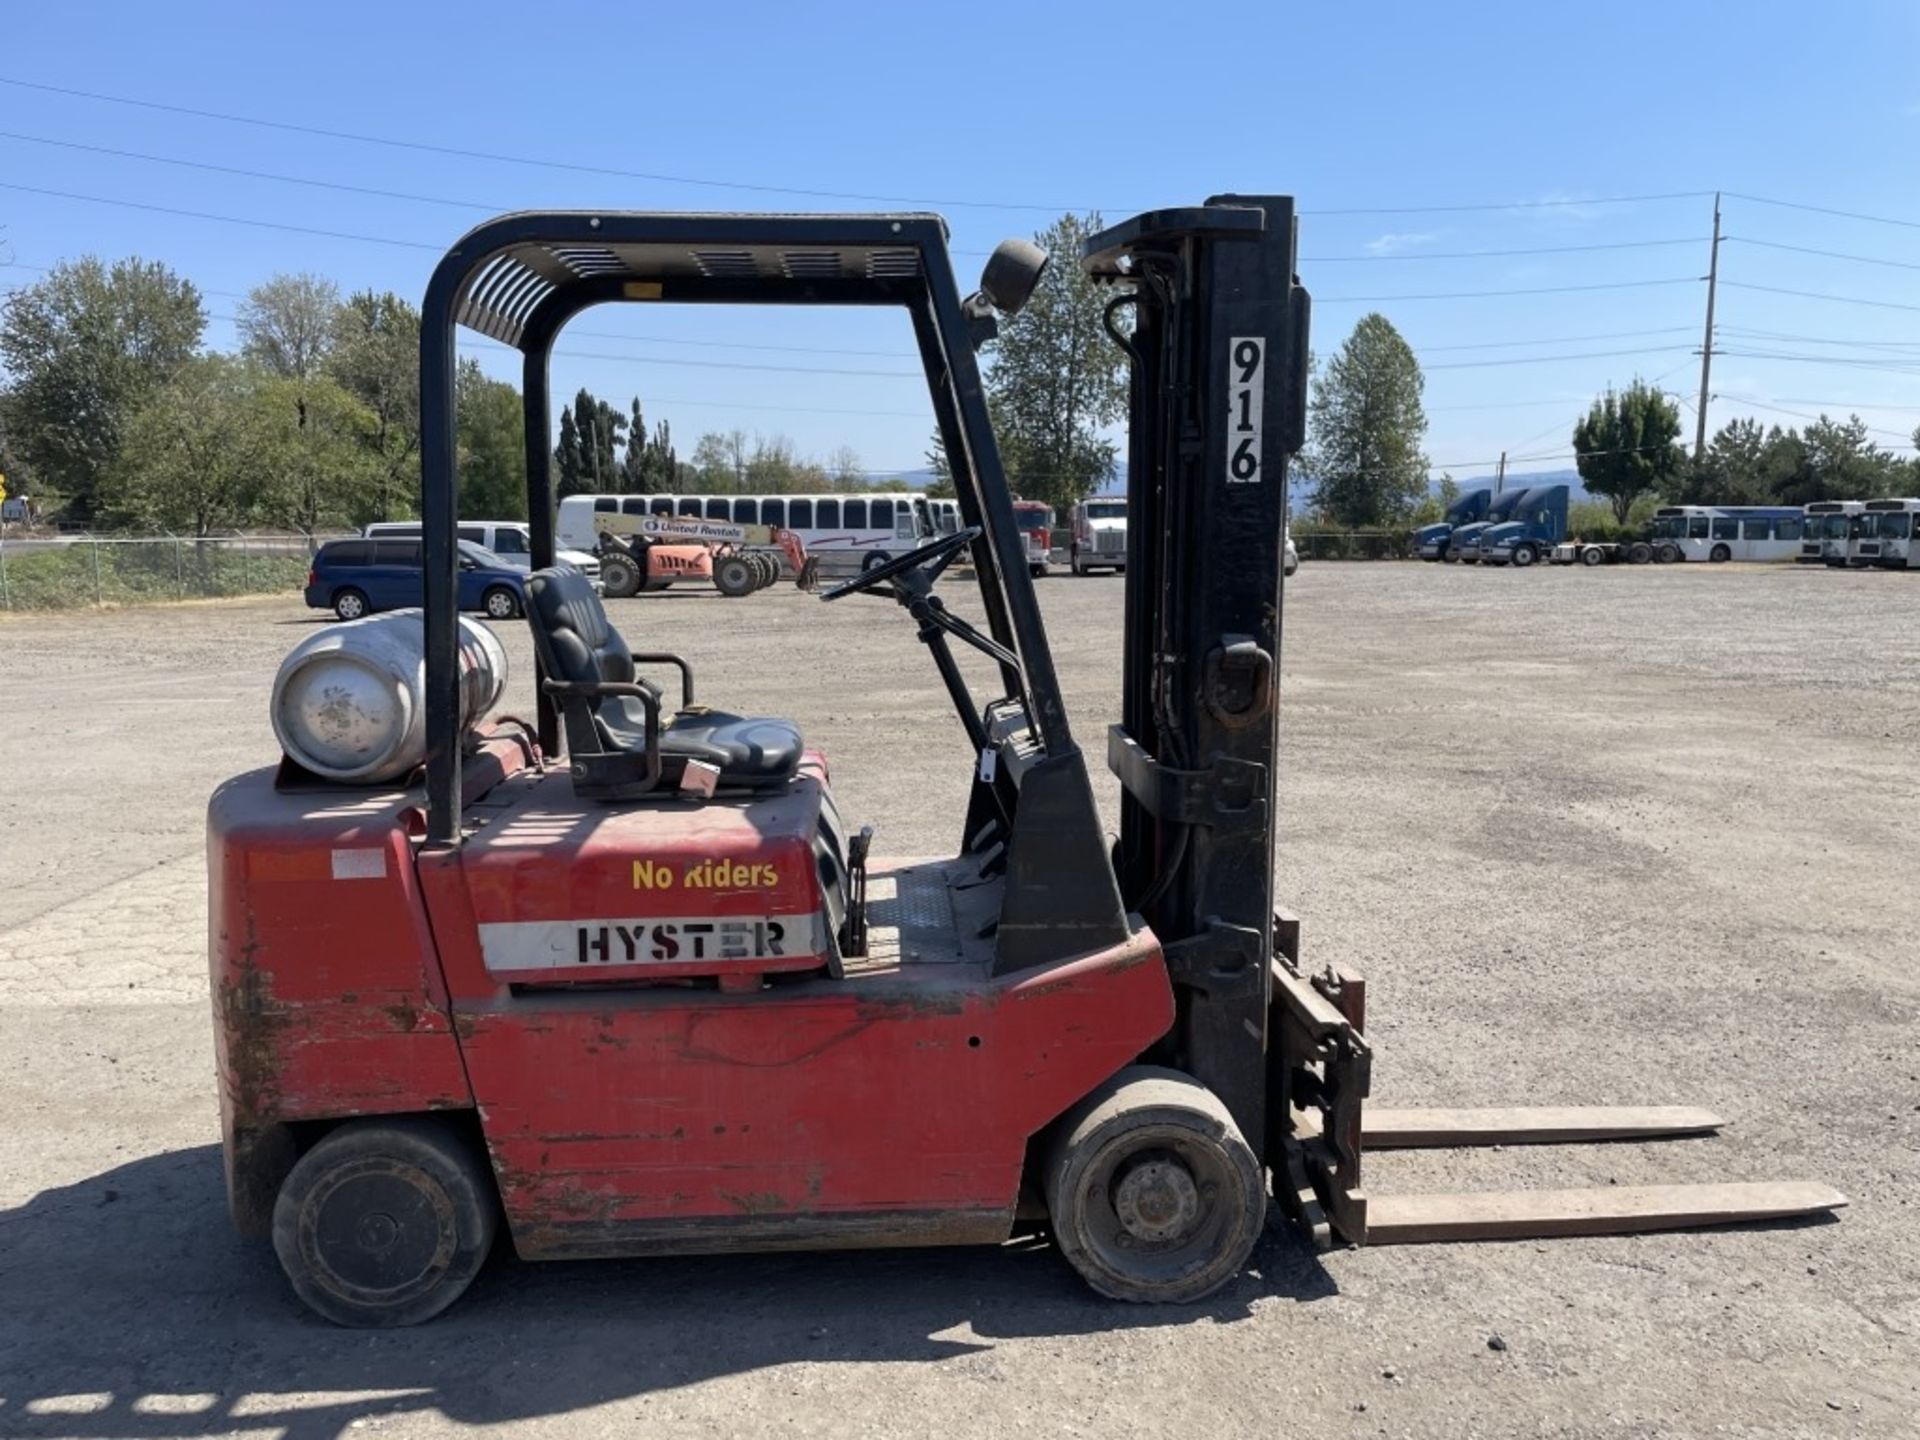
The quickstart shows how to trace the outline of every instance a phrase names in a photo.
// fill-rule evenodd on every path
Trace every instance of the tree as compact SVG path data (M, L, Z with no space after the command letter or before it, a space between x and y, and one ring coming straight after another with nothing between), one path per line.
M1705 453L1688 470L1676 497L1681 503L1711 505L1763 503L1771 497L1765 473L1769 439L1765 426L1750 418L1740 418L1721 427L1710 440ZM1773 436L1781 435L1776 425Z
M640 400L637 396L632 398L630 417L627 425L625 450L621 463L622 486L630 491L644 492L654 488L649 484L650 470L647 453L648 437Z
M931 498L954 498L957 492L946 450L944 436L937 428L932 435L929 448L925 453L925 463L933 478L924 492Z
M1819 499L1856 499L1877 498L1891 493L1903 467L1895 456L1878 448L1870 439L1866 423L1856 414L1843 421L1832 421L1823 413L1819 419L1808 423L1801 435L1807 450L1808 470L1812 483L1803 493L1804 498L1792 498L1789 503L1805 503Z
M462 360L456 375L456 403L458 420L460 509L463 519L526 520L527 511L524 413L520 393L514 385L487 377L473 359Z
M578 427L575 421L571 406L563 406L559 426L559 436L554 455L556 493L559 498L592 491L592 487L583 459Z
M411 304L391 292L356 291L335 313L331 343L325 362L326 373L371 411L375 421L364 442L380 462L373 505L375 519L391 518L397 505L404 514L411 509L410 498L419 493L419 364L420 314Z
M1364 316L1313 384L1312 434L1305 466L1313 486L1313 505L1326 519L1353 529L1402 522L1427 492L1428 461L1420 446L1427 427L1422 401L1425 380L1410 347L1384 315L1373 313Z
M92 519L98 483L118 458L125 427L153 394L166 385L199 348L206 319L198 291L163 265L129 258L110 266L91 256L55 266L44 279L10 297L0 318L0 358L11 379L4 400L4 424L11 445L46 485L65 498L75 519Z
M323 530L355 526L371 517L384 465L365 440L375 421L369 410L337 384L323 377L284 378L266 373L255 366L243 402L252 413L259 440L260 471L249 517L301 532L310 539Z
M1664 393L1636 378L1624 392L1609 391L1594 401L1587 415L1577 422L1573 432L1578 472L1586 489L1610 500L1617 523L1625 525L1635 500L1646 494L1670 492L1686 466L1684 452L1674 443L1681 430L1678 408Z
M1083 240L1104 227L1099 214L1065 216L1033 238L1052 257L1027 305L1015 316L1001 319L985 384L1010 485L1025 498L1047 501L1063 513L1115 473L1118 446L1101 432L1124 416L1126 405L1124 354L1105 331L1102 314L1112 294L1095 286L1076 261Z
M97 499L114 521L203 536L234 527L249 515L258 498L262 477L270 473L271 433L254 395L255 372L227 356L205 356L186 363L127 421L115 461L100 483Z
M647 442L643 454L645 477L649 489L672 491L680 487L680 464L672 441L669 423L663 419L657 422L652 437Z
M279 274L253 288L238 308L236 323L242 342L241 355L273 376L303 380L319 375L334 342L336 317L340 304L338 288L333 282L315 274Z
M844 443L834 449L828 457L825 468L831 488L840 490L863 488L866 478L859 453L851 446Z
M616 452L626 433L627 418L582 386L571 407L563 411L561 449L555 453L561 470L560 494L597 493L620 484L621 472ZM575 435L570 464L566 450L567 428L569 418Z

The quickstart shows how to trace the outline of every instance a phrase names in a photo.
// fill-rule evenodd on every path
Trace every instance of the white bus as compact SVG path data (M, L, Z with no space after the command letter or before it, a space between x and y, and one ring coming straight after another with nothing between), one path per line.
M1849 562L1849 547L1865 509L1864 502L1855 500L1813 502L1805 506L1805 538L1800 551L1799 559L1808 563L1822 562L1831 567L1845 567Z
M659 494L577 495L563 498L558 506L557 537L559 545L591 549L595 543L594 512L671 515L778 527L797 533L822 575L846 575L870 568L927 543L936 534L928 499L917 493L754 495L683 495Z
M958 500L953 498L929 498L928 503L936 535L941 536L956 534L962 528Z
M1719 563L1732 560L1765 561L1791 560L1801 554L1805 520L1799 507L1674 505L1656 509L1649 538L1656 561L1702 560Z
M1868 500L1849 543L1849 560L1863 566L1920 569L1920 499L1910 498Z

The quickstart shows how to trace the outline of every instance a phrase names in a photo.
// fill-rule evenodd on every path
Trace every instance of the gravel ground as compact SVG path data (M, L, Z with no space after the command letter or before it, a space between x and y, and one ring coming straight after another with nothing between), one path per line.
M202 805L218 778L273 758L265 702L277 658L315 622L292 601L215 603L103 614L0 618L0 728L10 739L0 840L0 1434L128 1437L418 1435L479 1423L550 1434L897 1434L1880 1435L1920 1433L1920 982L1914 758L1920 735L1920 585L1912 576L1732 567L1497 573L1427 565L1307 565L1288 589L1280 850L1283 900L1304 916L1309 954L1368 974L1377 1098L1386 1103L1700 1103L1733 1122L1720 1140L1370 1158L1373 1190L1781 1177L1828 1180L1854 1199L1839 1222L1695 1235L1310 1254L1284 1234L1264 1242L1248 1277L1192 1310L1135 1310L1096 1301L1046 1247L531 1266L501 1256L451 1314L416 1332L349 1334L306 1317L263 1248L236 1240L223 1217L204 972ZM616 603L614 615L636 647L682 650L716 702L795 717L832 758L843 811L878 824L882 854L951 850L969 761L904 615L865 600L825 608L785 588L737 602L681 593ZM1059 577L1041 585L1072 714L1091 751L1117 707L1120 582ZM508 645L524 679L526 639L514 626Z

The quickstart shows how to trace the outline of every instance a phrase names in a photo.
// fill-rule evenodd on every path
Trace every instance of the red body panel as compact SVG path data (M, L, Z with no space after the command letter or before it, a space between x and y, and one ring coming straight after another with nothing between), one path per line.
M576 801L564 774L512 773L469 806L470 836L461 851L417 852L405 792L275 791L268 771L238 779L217 793L210 813L214 999L227 1153L236 1219L258 1229L295 1149L285 1122L448 1108L476 1108L518 1250L529 1256L645 1253L664 1249L993 1242L1010 1232L1030 1137L1167 1031L1174 1004L1157 943L1144 929L1116 949L997 979L987 972L991 946L961 937L831 977L825 953L579 962L530 970L488 966L482 927L780 917L811 926L822 906L811 835L821 822L824 767L815 760L785 792L748 799L607 805ZM624 974L664 983L607 983Z

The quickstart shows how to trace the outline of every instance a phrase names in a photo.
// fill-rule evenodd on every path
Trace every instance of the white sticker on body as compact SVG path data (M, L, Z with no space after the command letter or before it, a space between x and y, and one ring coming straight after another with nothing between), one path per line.
M482 923L478 928L483 957L489 972L564 971L584 972L619 965L681 966L714 961L792 960L822 955L827 951L825 919L817 912L810 915L583 919Z
M331 872L333 880L372 879L383 879L387 876L386 853L383 848L336 848L331 851Z
M1229 340L1229 401L1226 482L1230 484L1259 484L1263 478L1264 337L1240 336Z

